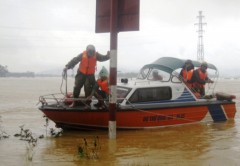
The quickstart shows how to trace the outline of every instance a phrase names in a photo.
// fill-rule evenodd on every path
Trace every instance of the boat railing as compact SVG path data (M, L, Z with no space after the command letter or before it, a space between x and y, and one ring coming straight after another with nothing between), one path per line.
M61 104L65 97L65 95L61 93L56 93L54 94L50 94L44 95L39 97L39 102L43 105L48 105L56 103L59 105Z
M86 102L88 99L82 96L81 96L78 98L74 98L71 93L70 93L66 95L62 93L56 93L54 94L50 94L44 95L39 97L39 103L40 103L44 106L49 105L53 105L62 106L69 105L73 102L77 102L82 105L86 105ZM92 100L95 100L96 99L94 96ZM107 100L103 100L106 102L107 102Z

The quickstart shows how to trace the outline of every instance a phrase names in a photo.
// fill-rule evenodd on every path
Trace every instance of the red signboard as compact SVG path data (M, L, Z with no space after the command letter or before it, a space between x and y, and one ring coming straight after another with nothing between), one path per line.
M135 31L139 30L139 10L140 4L139 0L118 0L118 19L117 17L118 23L117 30L118 32L123 31ZM95 29L96 33L99 33L110 32L110 6L111 0L96 0L96 25Z

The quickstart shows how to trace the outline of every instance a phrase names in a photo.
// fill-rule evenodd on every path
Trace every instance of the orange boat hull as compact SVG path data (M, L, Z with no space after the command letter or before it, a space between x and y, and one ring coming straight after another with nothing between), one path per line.
M122 129L134 129L155 128L173 125L178 125L183 124L200 122L204 120L208 116L214 121L223 121L234 118L236 111L235 103L228 103L226 104L221 104L197 106L187 106L175 108L165 108L138 110L128 109L122 110L118 110L116 114L116 118L117 128ZM55 122L59 127L64 127L87 128L108 128L109 116L109 112L107 111L92 110L86 111L80 111L76 109L54 109L40 108L48 118Z

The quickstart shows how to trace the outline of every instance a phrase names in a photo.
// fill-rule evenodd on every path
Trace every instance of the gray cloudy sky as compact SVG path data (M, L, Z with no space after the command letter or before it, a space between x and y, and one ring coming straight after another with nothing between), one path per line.
M193 59L197 59L197 27L193 24L198 22L197 17L199 10L203 10L204 20L207 24L204 28L205 32L203 37L205 53L205 60L216 65L222 75L228 72L234 75L238 75L240 59L240 0L140 0L140 31L130 32L120 32L118 36L118 70L123 71L138 71L145 63L150 63L163 56L171 56L185 59L189 58ZM100 53L105 54L109 49L109 33L95 34L95 16L96 0L4 0L0 0L0 65L7 65L10 71L17 71L21 72L28 71L40 72L48 70L62 69L67 62L85 49L86 45L90 43L94 44ZM109 62L99 63L99 69L101 65L109 66Z

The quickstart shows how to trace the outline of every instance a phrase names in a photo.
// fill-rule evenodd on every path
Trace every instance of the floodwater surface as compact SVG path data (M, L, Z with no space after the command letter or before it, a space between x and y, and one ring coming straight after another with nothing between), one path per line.
M198 166L207 165L224 165L232 166L240 165L240 122L239 111L236 115L235 119L226 122L216 123L211 123L203 122L195 124L175 126L149 130L117 131L117 140L109 140L108 135L108 131L64 131L60 137L53 137L50 133L50 127L57 131L61 131L55 128L54 123L50 121L46 127L46 121L38 107L38 97L42 95L60 92L61 78L0 78L0 135L2 131L6 133L11 137L0 140L0 165L7 166L37 165L48 166L64 166L87 165L105 166L107 165L146 166L169 165L194 165ZM219 80L216 86L216 91L226 92L237 96L237 111L239 110L240 85L240 80ZM44 138L38 140L36 146L28 149L29 143L13 135L20 133L20 125L25 129L29 129L35 138L44 135ZM68 84L69 91L73 90L72 89L74 78L70 78ZM79 148L83 148L83 153L79 153L81 152Z

